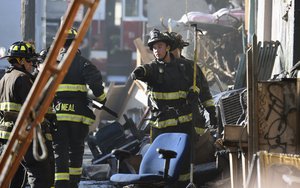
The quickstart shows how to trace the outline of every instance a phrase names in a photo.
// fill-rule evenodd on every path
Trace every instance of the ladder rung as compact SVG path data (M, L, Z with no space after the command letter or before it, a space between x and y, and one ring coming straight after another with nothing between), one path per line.
M95 0L80 0L82 4L84 4L88 6L92 6L95 2Z
M55 73L55 74L59 72L59 68L58 70L57 66L52 66L54 65L47 67L50 71L51 73Z

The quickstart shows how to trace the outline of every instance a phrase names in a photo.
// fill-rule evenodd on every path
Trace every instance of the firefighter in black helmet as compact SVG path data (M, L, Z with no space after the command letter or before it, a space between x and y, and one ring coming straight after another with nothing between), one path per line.
M55 176L55 188L67 188L69 187L74 188L78 187L82 172L82 165L84 150L84 139L88 134L90 125L94 123L95 119L95 116L89 107L89 101L87 95L88 87L91 89L94 95L100 103L105 104L106 100L101 73L89 60L81 56L80 51L78 51L75 56L71 65L64 79L57 89L56 96L54 101L57 119L56 127L57 129L54 134L54 141L55 163L56 167ZM62 60L72 42L76 37L77 33L76 29L73 28L68 31L67 39L64 46L61 50L58 60L59 63Z
M205 126L205 120L203 111L205 107L205 109L209 114L210 125L215 128L216 126L217 128L217 121L215 105L214 104L207 80L198 64L197 65L197 72L200 85L200 89L199 94L195 94L199 96L198 97L194 96L199 99L196 101L199 103L200 113L197 119L197 124L196 129L197 133L202 134L204 130ZM174 42L172 54L177 58L181 58L189 62L190 62L193 66L194 62L190 60L185 58L182 54L182 52L183 48L189 46L189 43L183 40L183 38L181 34L174 32L166 32L173 40Z
M5 74L0 81L0 143L4 146L9 138L18 114L32 86L34 77L32 76L33 66L36 62L37 56L33 45L24 41L20 41L12 44L8 50L8 54L1 58L6 58L11 65L7 70ZM26 153L11 183L10 187L22 187L24 176L23 166L27 172L28 182L31 187L36 187L40 188L47 187L51 187L54 181L54 174L50 174L52 168L49 156L46 160L40 161L35 160L33 156L32 143ZM48 149L50 152L52 145Z
M138 67L132 72L131 76L133 79L137 79L147 83L147 87L149 92L149 105L151 109L151 118L150 122L151 130L150 134L153 141L159 134L167 132L181 132L189 134L193 134L192 117L192 105L189 100L189 93L193 87L193 66L187 61L180 58L175 58L171 52L174 48L174 41L168 34L163 33L156 29L155 29L150 32L150 37L148 41L148 45L153 54L155 59L147 64L142 65ZM189 158L188 158L179 179L182 184L187 183L189 178ZM199 90L200 84L197 78L196 89Z
M173 45L173 49L171 53L177 58L184 58L181 53L184 47L189 46L189 43L185 41L182 39L182 35L178 33L174 32L166 32L166 34L167 34L172 38L174 42Z

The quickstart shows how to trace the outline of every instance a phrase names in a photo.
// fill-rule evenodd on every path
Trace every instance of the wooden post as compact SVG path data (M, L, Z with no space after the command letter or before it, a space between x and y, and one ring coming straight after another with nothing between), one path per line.
M248 133L249 137L248 144L248 159L251 159L254 153L255 154L258 150L258 133L256 113L257 102L257 71L256 67L257 61L257 56L258 52L257 45L257 39L255 34L254 33L252 40L251 52L250 49L247 54L247 104L248 108L247 112L248 122L247 121L248 129Z
M252 73L251 77L252 81L252 97L251 101L252 105L252 109L248 109L252 111L252 116L248 116L248 119L252 119L252 124L248 124L248 126L252 126L253 127L252 132L253 137L253 141L252 145L253 149L252 148L253 153L252 155L257 152L258 152L259 148L258 143L259 136L258 138L258 125L257 112L258 102L257 89L258 83L257 85L258 79L258 71L257 67L258 63L258 52L257 37L254 33L252 41Z
M33 42L35 41L35 0L21 0L21 27L22 39L26 41Z
M248 158L251 159L253 154L253 149L252 147L253 141L252 128L253 130L252 123L252 118L251 120L252 114L251 109L253 108L252 105L251 101L252 95L252 80L250 75L252 74L252 69L251 65L252 61L252 48L253 47L249 48L246 54L247 58L246 63L246 67L247 73L246 71L247 89L247 109L248 107L247 113L247 117L249 117L247 121L248 142Z

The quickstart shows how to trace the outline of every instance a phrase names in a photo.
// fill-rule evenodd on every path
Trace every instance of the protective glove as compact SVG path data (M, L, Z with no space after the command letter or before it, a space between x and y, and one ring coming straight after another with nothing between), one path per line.
M107 100L106 97L104 100L100 101L99 102L104 106Z
M105 105L105 104L107 100L106 95L104 92L103 94L98 97L97 97L96 101L103 105Z
M210 125L217 125L218 121L217 120L216 111L214 106L209 106L211 107L206 107L206 109L209 114L210 121Z
M198 100L199 94L198 92L193 90L194 89L190 89L187 95L187 100L188 104L197 104Z
M145 74L145 71L143 67L141 66L137 67L131 74L131 77L133 80L140 79L144 78Z

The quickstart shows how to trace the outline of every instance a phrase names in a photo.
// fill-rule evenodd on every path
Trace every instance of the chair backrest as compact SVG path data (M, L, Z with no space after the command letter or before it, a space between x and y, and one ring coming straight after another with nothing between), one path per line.
M126 138L123 127L122 126L119 122L116 121L112 123L106 126L105 126L98 130L95 136L96 138L96 142L102 153L110 153L112 149L119 148L120 146L126 142Z
M143 157L139 170L139 174L159 174L163 175L164 169L164 164L165 160L160 158L156 150L158 148L175 151L177 154L176 158L171 159L170 164L168 175L173 180L177 180L179 176L180 172L181 166L184 162L190 162L190 143L189 136L184 133L165 133L158 136L153 142Z

